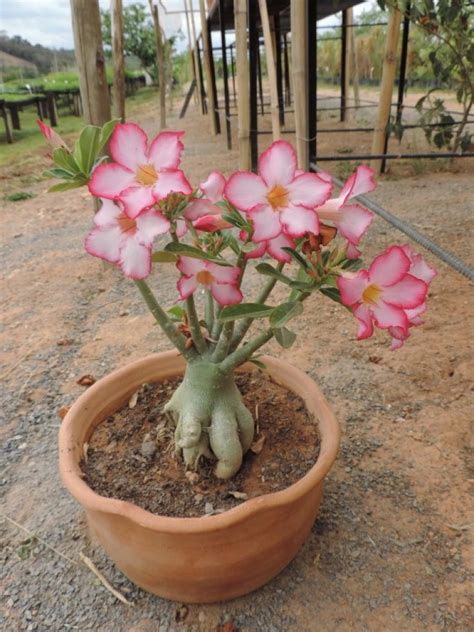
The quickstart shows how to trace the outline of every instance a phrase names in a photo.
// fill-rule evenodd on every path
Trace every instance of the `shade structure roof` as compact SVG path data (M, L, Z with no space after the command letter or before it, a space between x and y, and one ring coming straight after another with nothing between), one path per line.
M317 17L317 21L341 11L362 3L365 0L308 0L316 5ZM290 16L290 0L267 0L269 16L280 15L280 28L284 31L291 31ZM234 0L223 0L222 4L223 8L225 29L229 30L234 29ZM220 27L219 0L214 0L210 5L208 22L210 30L218 30ZM259 0L249 0L257 3Z

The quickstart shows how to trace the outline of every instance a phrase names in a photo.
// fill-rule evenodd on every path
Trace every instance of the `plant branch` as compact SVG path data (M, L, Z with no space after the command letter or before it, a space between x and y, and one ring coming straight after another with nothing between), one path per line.
M206 323L209 334L211 336L214 324L214 300L211 293L208 289L206 292L206 296L205 317Z
M229 350L231 344L235 321L227 321L224 325L215 350L212 356L212 362L219 362L223 360L226 356Z
M272 338L274 334L272 329L268 329L258 335L252 340L235 351L224 359L220 364L221 370L225 373L232 371L251 357L256 350L257 350Z
M193 294L186 299L186 308L191 336L197 351L202 355L208 351L207 344L202 334L198 315L196 309Z
M190 360L195 357L195 350L186 348L186 339L176 328L166 313L158 303L149 285L143 280L134 280L135 284L139 290L153 316L164 332L170 341L186 359Z

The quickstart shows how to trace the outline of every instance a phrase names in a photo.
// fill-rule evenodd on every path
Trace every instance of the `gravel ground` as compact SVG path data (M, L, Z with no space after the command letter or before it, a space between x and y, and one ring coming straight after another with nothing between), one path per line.
M340 306L313 296L296 324L302 336L292 350L282 351L271 343L267 349L306 370L318 381L339 418L344 434L340 456L328 479L321 514L299 556L274 581L252 595L224 604L184 608L139 590L120 574L88 535L82 511L62 487L57 475L58 408L71 403L83 389L75 381L88 372L97 378L144 354L168 349L168 343L155 327L131 284L83 252L82 241L91 219L91 203L84 193L46 195L44 182L28 187L37 197L23 202L5 204L2 229L2 291L4 319L1 340L3 443L0 481L3 498L2 551L3 627L7 631L206 632L229 620L242 632L321 631L466 631L470 629L469 596L472 592L472 513L468 505L474 476L469 471L468 437L473 410L472 345L468 322L472 309L472 284L429 255L428 260L440 271L432 286L427 324L415 332L403 350L392 354L382 335L360 344L355 341L356 324ZM393 166L390 174L382 179L374 198L465 260L473 260L468 234L472 228L472 164L470 160L446 166L424 165L421 173L407 178L406 167ZM181 127L188 132L184 168L196 183L215 165L227 173L237 165L236 151L226 152L224 138L213 139L208 132L208 121L192 110ZM368 259L393 241L406 241L393 229L377 218L365 246ZM91 558L99 569L134 605L120 604L79 560L80 551ZM166 265L153 278L158 295L170 305L175 299L175 271ZM140 120L152 131L157 111L149 106ZM15 187L15 170L5 170L7 188ZM245 290L250 293L258 285L258 278L252 275ZM15 522L37 536L33 541ZM38 155L38 172L46 161Z

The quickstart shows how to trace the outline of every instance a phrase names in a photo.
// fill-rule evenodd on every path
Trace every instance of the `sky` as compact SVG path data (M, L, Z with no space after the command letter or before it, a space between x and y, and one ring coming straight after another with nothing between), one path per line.
M0 30L5 31L10 36L19 35L33 44L41 44L48 47L73 49L74 48L71 21L70 4L69 0L0 0ZM170 15L163 15L162 22L167 35L171 35L181 28L182 32L186 35L186 25L184 16ZM162 0L162 4L170 11L179 10L184 7L184 0ZM107 9L110 5L110 0L99 0L100 8ZM124 5L131 4L138 1L147 6L147 0L123 0ZM177 46L178 50L183 50L187 44L186 40L182 40ZM199 13L195 13L198 33L200 30ZM320 23L337 23L336 19L332 17ZM194 9L199 9L199 0L193 0ZM355 8L355 14L359 13L365 4Z

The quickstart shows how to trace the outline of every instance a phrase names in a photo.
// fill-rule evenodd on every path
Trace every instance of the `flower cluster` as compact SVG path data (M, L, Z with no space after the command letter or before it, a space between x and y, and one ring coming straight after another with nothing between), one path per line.
M359 322L358 339L371 337L375 326L389 331L393 349L399 348L409 335L409 328L421 324L429 286L436 272L408 246L393 246L374 259L367 270L359 269L359 244L373 219L372 213L353 200L375 189L374 173L369 167L359 166L346 182L337 197L332 197L332 177L325 173L306 173L298 169L295 151L289 143L277 140L260 156L258 174L238 171L227 180L216 170L194 190L180 167L183 132L161 132L150 143L145 133L136 123L116 124L110 138L109 147L110 161L96 160L87 179L90 192L102 202L94 218L94 227L85 239L86 252L119 266L127 277L140 281L150 276L153 260L174 261L180 274L177 289L181 300L189 299L198 288L205 289L220 306L236 305L244 301L240 283L248 260L265 258L277 260L279 268L260 263L256 271L278 278L298 292L301 300L315 289L348 307ZM42 124L41 130L62 161L69 150L57 134ZM299 265L299 272L293 281L281 273L283 266L295 262ZM155 238L168 234L165 252L152 253ZM237 256L237 261L229 262L221 254L230 246ZM342 246L332 243L337 233L343 240ZM82 183L87 169L75 176Z

